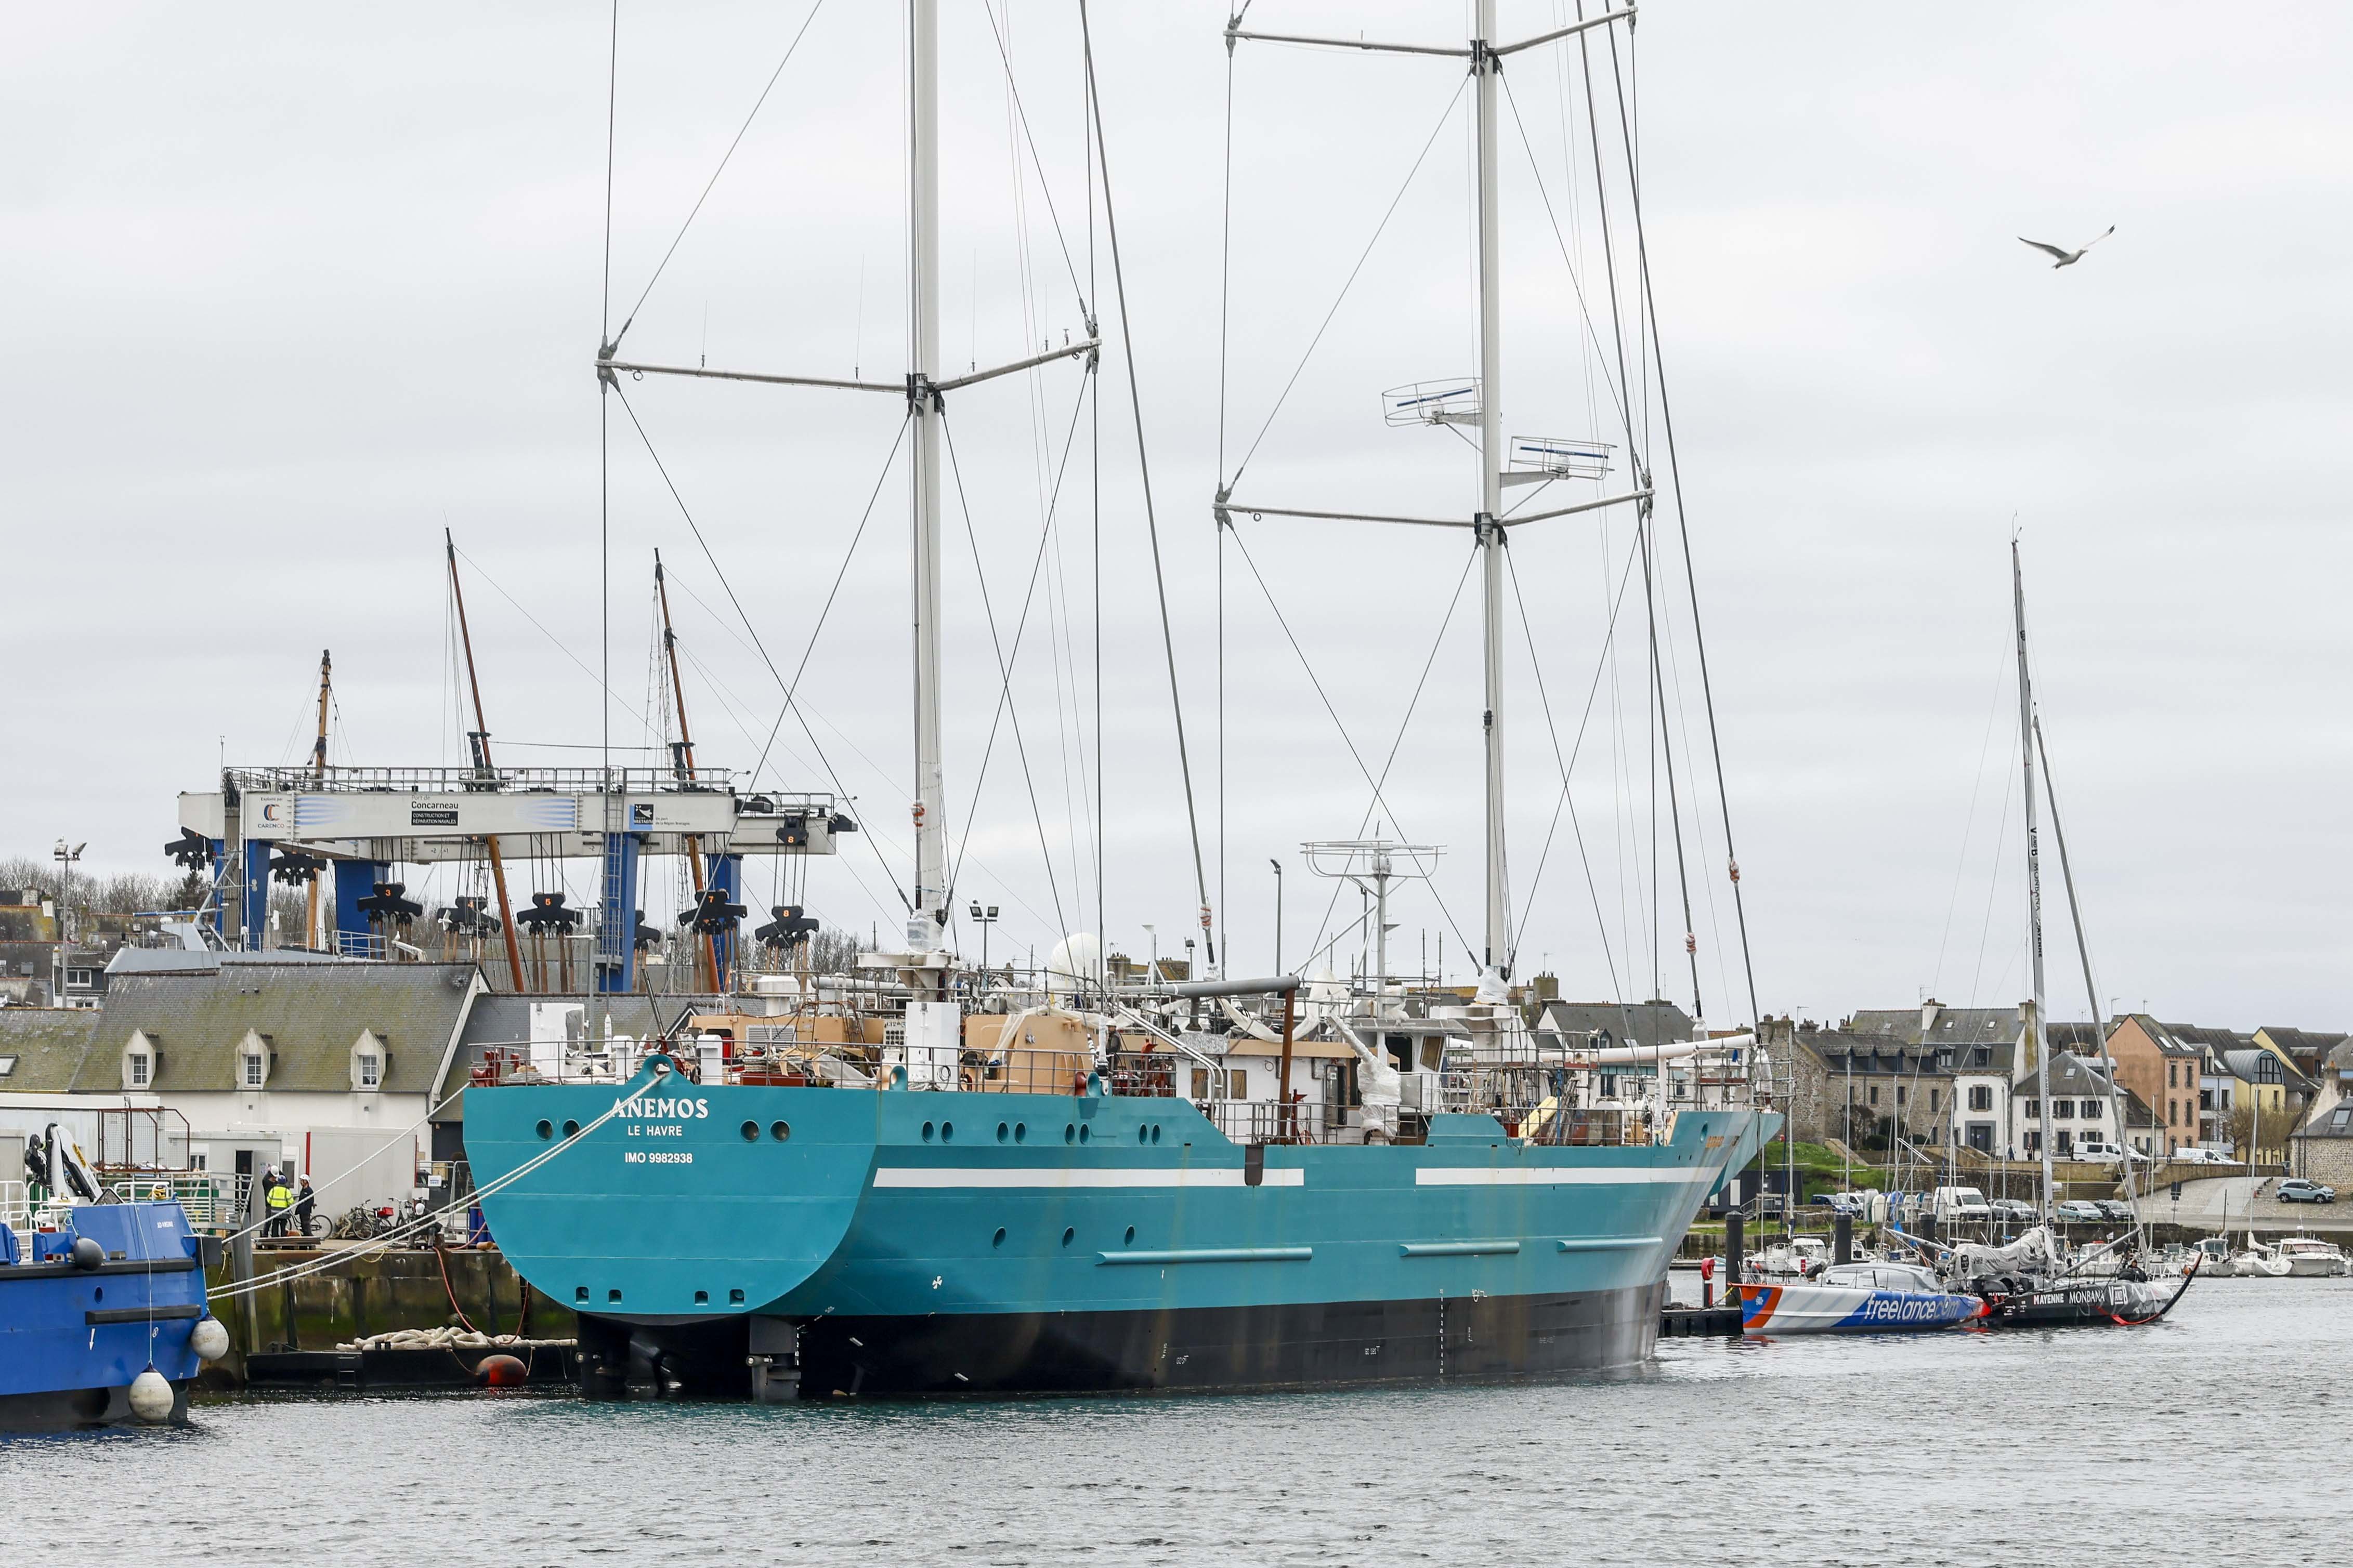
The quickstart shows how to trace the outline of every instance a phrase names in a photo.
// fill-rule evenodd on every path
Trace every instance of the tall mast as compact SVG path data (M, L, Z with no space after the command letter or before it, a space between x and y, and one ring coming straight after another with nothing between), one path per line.
M658 549L655 552L655 575L662 627L663 650L671 679L680 737L673 752L674 773L681 785L691 785L695 765L675 636L667 597L666 581ZM716 994L719 987L716 934L704 931L696 947L696 959L701 989L709 994ZM682 840L698 906L705 890L705 874L699 835L688 835Z
M476 725L469 738L476 769L488 781L492 773L489 732L485 721L451 532L445 527L445 542L449 582L458 620ZM486 835L483 841L497 898L503 941L514 990L518 994L528 990L497 836Z
M1481 555L1484 697L1485 845L1484 969L1508 980L1511 945L1505 859L1503 618L1504 530L1501 524L1503 458L1500 310L1500 227L1497 164L1497 121L1500 58L1490 51L1496 33L1496 0L1477 0L1476 33L1471 42L1472 68L1476 79L1480 358L1480 494L1475 521Z
M2045 1225L2051 1221L2053 1199L2053 1165L2051 1100L2053 1082L2044 1015L2045 987L2034 761L2035 740L2021 560L2016 538L2012 542L2015 634L2018 668L2025 816L2028 905L2032 984L2030 1043L2042 1084L2039 1097L2042 1214Z
M944 404L935 387L938 367L938 158L936 0L909 0L909 293L911 360L907 382L912 432L913 594L915 746L915 866L907 934L910 947L924 952L941 948L948 903L940 705L940 467Z
M312 778L314 784L323 784L327 764L328 731L332 687L331 650L322 650L321 667L316 735L312 754ZM318 940L320 929L320 882L315 869L311 876L306 902L306 922L303 939L304 947L310 947Z

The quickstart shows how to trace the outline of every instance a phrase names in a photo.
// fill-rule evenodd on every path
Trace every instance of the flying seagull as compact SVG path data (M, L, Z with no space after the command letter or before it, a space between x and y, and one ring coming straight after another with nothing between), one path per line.
M2055 258L2054 268L2068 267L2082 259L2092 247L2116 232L2115 226L2111 225L2103 234L2077 249L2070 251L2060 247L2019 237L2021 242Z

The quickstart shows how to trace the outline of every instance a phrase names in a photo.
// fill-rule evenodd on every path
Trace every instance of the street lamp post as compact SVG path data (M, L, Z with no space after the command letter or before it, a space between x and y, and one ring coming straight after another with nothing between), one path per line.
M982 943L982 958L981 970L985 982L988 972L988 955L989 929L998 919L999 910L997 906L983 906L976 900L971 903L969 910L970 918L980 926Z

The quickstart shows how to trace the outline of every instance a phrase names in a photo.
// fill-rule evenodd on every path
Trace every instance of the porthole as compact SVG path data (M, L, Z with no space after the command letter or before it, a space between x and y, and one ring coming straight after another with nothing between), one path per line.
M1091 1141L1091 1127L1082 1125L1079 1129L1079 1141L1082 1143Z
M769 1131L772 1139L780 1142L788 1141L791 1135L791 1131L788 1121L779 1120L771 1123Z
M1140 1145L1145 1143L1148 1140L1148 1128L1144 1124L1139 1123L1137 1130L1137 1138Z
M585 1304L589 1301L590 1296L589 1289L584 1285L575 1286L575 1299L576 1302Z
M921 1137L923 1142L928 1142L934 1141L935 1131L934 1124L928 1121L922 1124L921 1132Z
M1075 1237L1075 1227L1066 1227L1062 1235L1061 1243L1064 1247L1071 1246Z
M1162 1128L1160 1124L1152 1124L1150 1131L1150 1142L1156 1145L1161 1142L1162 1134Z
M944 1142L953 1141L954 1130L952 1121L944 1121L941 1126L941 1141Z
M607 1295L608 1304L618 1304L623 1300L622 1292L618 1288L608 1289Z
M1008 1232L1005 1227L1000 1226L996 1229L993 1236L991 1244L993 1248L1001 1248L1007 1238Z
M578 1136L580 1130L580 1125L576 1121L567 1120L564 1124L563 1129L564 1136L568 1140Z
M1002 1144L1009 1140L1010 1133L1009 1124L1000 1121L997 1130L997 1139Z
M537 1121L535 1129L537 1136L543 1141L552 1139L554 1128L550 1121L543 1119Z
M1124 1245L1132 1246L1135 1239L1136 1233L1134 1226L1130 1226L1125 1228L1124 1238Z
M1014 1140L1016 1143L1021 1143L1026 1142L1026 1123L1016 1122L1014 1131Z
M1076 1142L1077 1131L1075 1124L1066 1124L1065 1134L1066 1144ZM546 1124L543 1123L543 1128Z
M729 1296L730 1303L733 1305L743 1305L745 1300L745 1294L744 1289L738 1288L730 1289Z
M756 1142L760 1135L760 1130L756 1121L747 1120L742 1123L740 1131L742 1138L747 1142Z
M704 1289L699 1289L694 1292L694 1304L698 1306L707 1306L709 1302L709 1292Z

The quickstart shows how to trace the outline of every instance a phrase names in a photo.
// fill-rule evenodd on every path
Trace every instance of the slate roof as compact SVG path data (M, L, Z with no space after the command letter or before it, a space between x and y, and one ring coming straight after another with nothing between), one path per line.
M1820 1059L1826 1072L1836 1077L1847 1076L1851 1055L1852 1077L1906 1077L1942 1076L1956 1069L1938 1066L1939 1049L1907 1046L1888 1037L1807 1026L1795 1032L1796 1044Z
M2112 1087L2106 1075L2084 1059L2066 1050L2053 1053L2052 1078L2056 1087L2052 1098L2081 1098L2107 1099ZM2155 1124L2151 1109L2129 1088L2120 1084L2113 1086L2126 1106L2126 1127L2147 1127ZM2042 1099L2042 1072L2039 1069L2020 1080L2013 1092L2021 1097L2037 1100Z
M161 1043L153 1089L163 1094L231 1090L238 1088L238 1049L249 1030L269 1039L274 1057L267 1091L350 1092L350 1050L364 1028L384 1040L388 1053L383 1092L428 1093L480 979L472 963L409 964L238 962L211 972L117 974L109 986L98 1032L72 1087L83 1092L120 1092L120 1053L136 1030Z
M2212 1035L2228 1036L2225 1045L2234 1047L2243 1042L2228 1031L2211 1030L2196 1026L2165 1024L2147 1014L2128 1015L2158 1047L2161 1054L2169 1057L2201 1057L2211 1047L2206 1037Z
M2353 1139L2353 1100L2348 1100L2318 1113L2307 1121L2306 1124L2291 1135L2295 1139Z
M2275 1054L2253 1047L2227 1050L2220 1053L2224 1065L2232 1075L2245 1082L2257 1083L2263 1081L2259 1076L2266 1062L2278 1071L2280 1083L2288 1089L2307 1093L2315 1087L2310 1079L2292 1066L2282 1062Z
M1602 1045L1625 1044L1645 1047L1692 1040L1694 1025L1688 1015L1672 1002L1655 1000L1641 1003L1553 1001L1544 1005L1536 1028L1578 1037L1599 1033L1607 1037Z
M70 1088L90 1043L98 1013L92 1009L7 1008L0 1008L0 1058L15 1058L13 1068L0 1078L0 1093L64 1093Z

